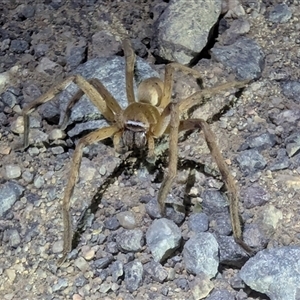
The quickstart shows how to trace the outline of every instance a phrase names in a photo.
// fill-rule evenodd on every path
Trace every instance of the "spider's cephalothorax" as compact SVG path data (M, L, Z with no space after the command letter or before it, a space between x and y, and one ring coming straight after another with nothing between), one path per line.
M242 234L238 210L238 194L235 182L225 162L217 144L214 135L206 121L202 119L194 119L180 120L180 115L195 105L201 105L204 99L229 88L240 88L245 86L249 81L227 83L208 89L201 90L184 99L179 101L175 104L171 102L173 74L176 69L191 74L198 79L202 77L197 70L175 63L168 64L165 69L165 76L163 81L159 78L148 78L139 84L136 101L133 86L135 55L129 39L124 39L123 45L126 63L126 91L128 103L127 108L122 109L116 100L98 79L85 79L79 75L72 75L27 106L23 111L24 123L24 145L26 149L29 144L28 138L29 134L29 113L40 105L47 102L64 89L69 83L73 82L78 85L79 89L68 104L62 124L62 128L66 127L71 109L83 94L87 95L93 104L97 107L104 117L111 125L94 131L81 138L78 142L74 151L68 183L64 193L63 204L64 239L63 257L60 261L61 264L72 247L73 234L70 213L70 199L77 181L84 147L112 136L116 150L120 149L121 144L130 149L137 148L142 148L148 145L148 157L154 157L154 140L165 134L169 134L169 166L159 191L158 198L161 214L164 213L165 201L177 172L177 166L178 152L177 147L179 131L201 129L212 156L217 164L227 189L230 203L230 212L234 238L248 251L252 251L241 239Z

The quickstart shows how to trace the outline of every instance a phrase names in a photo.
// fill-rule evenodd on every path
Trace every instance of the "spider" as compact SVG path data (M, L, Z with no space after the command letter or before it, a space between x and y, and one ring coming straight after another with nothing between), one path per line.
M59 260L59 264L63 263L67 255L71 251L73 235L70 213L70 201L78 176L84 147L112 136L116 152L121 152L124 147L128 149L148 147L148 159L154 158L155 140L165 134L169 134L169 161L168 170L162 183L158 195L158 201L161 214L164 215L165 207L165 201L177 172L178 149L177 148L179 131L202 129L204 137L212 156L216 162L226 187L230 204L230 212L234 238L246 251L251 252L250 248L242 241L242 234L238 210L238 194L235 182L219 149L214 135L205 119L194 119L180 120L180 115L192 107L201 104L202 100L228 88L243 88L250 80L226 83L209 89L204 89L196 92L187 98L175 103L171 102L171 97L174 71L179 70L190 74L197 78L201 78L200 72L175 62L166 65L164 79L153 77L146 79L139 84L137 92L137 99L135 99L133 80L134 76L135 55L129 38L122 41L125 58L126 91L128 106L123 110L116 100L98 79L85 79L79 75L70 76L31 103L23 110L24 126L24 150L29 146L29 114L40 105L49 101L73 81L80 88L68 103L61 127L65 129L69 119L71 109L85 93L111 125L94 131L81 138L78 142L73 155L67 187L64 192L63 203L63 222L64 226L63 241L63 257Z

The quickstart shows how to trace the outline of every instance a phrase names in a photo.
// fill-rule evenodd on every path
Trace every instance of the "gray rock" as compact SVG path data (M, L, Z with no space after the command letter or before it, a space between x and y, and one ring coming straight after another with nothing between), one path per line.
M25 5L21 12L21 14L24 18L29 19L27 18L32 18L35 14L35 6L31 5Z
M5 170L6 177L9 179L13 179L18 178L21 176L21 169L19 165L6 165Z
M120 277L123 276L124 271L124 267L122 262L117 260L118 261L113 262L110 267L111 272L113 280L113 282L117 282Z
M39 58L45 56L48 51L49 51L49 45L47 44L39 44L34 46L34 54L36 58Z
M57 292L62 290L66 288L68 286L68 282L66 278L59 278L57 283L53 285L52 290L53 292Z
M158 20L157 27L158 32L157 41L160 56L168 60L177 61L183 64L186 64L206 46L209 33L212 28L217 21L221 11L221 3L219 0L207 1L202 1L190 0L188 3L184 0L178 0L176 1L171 1Z
M4 213L8 211L14 204L17 200L19 200L22 194L23 194L24 188L17 184L13 182L10 181L0 186L0 216L3 217Z
M113 254L117 254L119 251L118 246L116 242L108 242L106 245L106 249L109 253Z
M149 248L155 261L159 261L160 262L164 260L170 256L180 245L181 237L181 232L179 228L173 221L163 218L158 220L154 220L152 224L149 227L146 233L146 241Z
M28 49L29 49L29 45L28 42L22 39L16 39L11 41L10 48L11 51L18 54L23 53Z
M267 244L269 240L269 238L264 231L263 225L261 224L254 223L250 224L245 224L245 227L243 233L243 237L246 244L255 249L263 249Z
M138 287L142 284L143 276L143 267L141 262L135 260L135 261L129 263L125 265L125 277L124 279L126 287L130 292L132 292L138 289Z
M144 269L147 274L155 281L162 283L163 282L167 279L168 275L168 273L166 269L159 263L152 260L148 263L144 265Z
M239 80L260 78L264 65L264 54L259 46L256 42L251 39L245 37L241 37L241 38L231 45L222 46L218 45L211 49L212 57L216 60L222 63L226 66L232 69L236 74Z
M268 18L271 22L278 23L284 23L288 22L292 15L291 11L287 5L288 4L282 3L280 3L271 8L271 9L269 13Z
M4 233L3 240L8 241L10 246L13 248L17 248L20 244L21 242L21 238L19 233L17 229L8 229L4 231Z
M171 204L166 203L167 204L168 204L166 207L166 218L167 218L171 220L175 223L179 225L185 220L185 216L186 216L184 207L182 206L177 206L176 203L173 207L172 203L171 206L169 206Z
M117 216L117 218L119 222L122 227L128 229L132 229L136 227L136 221L134 215L131 211L123 211L125 212L120 212Z
M282 300L299 299L299 288L300 274L298 271L300 268L300 247L294 246L285 247L263 250L258 253L247 262L242 268L239 274L243 281L254 290L266 294L272 300Z
M155 218L159 218L163 217L161 216L158 202L156 198L152 198L151 200L146 203L145 208L147 213L150 217L154 219Z
M232 230L230 215L227 209L226 210L226 211L213 214L212 216L211 214L211 222L210 226L213 231L221 235L227 235L231 234Z
M66 56L66 59L67 63L72 70L77 67L83 62L86 56L86 48L87 46L85 42L81 42L80 45L80 46L71 47Z
M204 273L211 278L215 276L218 270L219 261L218 256L218 244L214 236L210 233L198 233L198 234L189 239L185 244L183 250L183 257L187 271L193 274L199 274Z
M68 135L71 137L77 136L78 135L86 131L90 131L98 129L104 127L109 126L108 122L106 120L102 119L98 120L95 120L76 124L72 129L68 131Z
M258 150L262 150L267 149L273 147L276 143L276 136L273 134L268 133L264 133L262 134L248 137L247 142L250 148L257 148Z
M259 185L255 183L255 184L252 185L241 191L241 197L244 204L245 208L249 209L255 207L259 206L263 206L265 204L269 201L269 194Z
M267 164L266 160L264 158L257 150L251 149L252 150L248 150L244 151L237 156L236 159L242 172L246 175L252 174L253 173L259 170L263 170Z
M290 166L290 162L285 149L278 149L277 153L277 157L276 158L270 165L269 169L272 171L274 171L286 169Z
M107 218L104 222L105 229L106 228L110 230L117 230L120 226L119 222L116 216L112 216L114 217Z
M300 82L296 81L287 81L282 84L282 91L283 93L286 97L295 101L298 103L299 101L300 86Z
M125 230L118 234L116 238L116 239L119 249L126 252L135 252L141 250L144 244L143 233L143 231L139 229L133 229L131 230Z
M17 101L17 98L15 94L9 91L5 91L7 92L4 92L1 96L2 101L11 108L12 108L16 105Z
M300 147L300 134L297 132L295 132L288 136L285 140L286 147L286 151L289 157L293 157L295 155L299 153Z
M177 278L179 279L175 279L174 281L177 287L184 291L187 291L189 288L189 283L187 279L185 278Z
M202 206L203 210L207 215L211 215L215 213L225 212L223 211L226 210L227 212L227 207L229 206L228 202L225 197L224 198L220 191L213 189L207 189L206 191L205 189L201 195L202 200L203 198Z
M235 300L235 296L231 294L228 290L222 289L220 290L215 290L205 299L208 300Z
M208 230L209 221L208 216L204 213L195 213L191 215L190 216L188 220L188 225L190 230L196 232L196 233L200 232L204 232Z
M107 268L114 259L112 255L108 255L105 257L101 258L94 261L93 264L96 269L102 269Z
M243 249L243 248L236 243L233 236L223 236L219 235L221 236L217 236L217 238L219 246L219 253L220 257L219 259L221 264L234 266L238 267L242 266L244 262L248 259L248 255Z

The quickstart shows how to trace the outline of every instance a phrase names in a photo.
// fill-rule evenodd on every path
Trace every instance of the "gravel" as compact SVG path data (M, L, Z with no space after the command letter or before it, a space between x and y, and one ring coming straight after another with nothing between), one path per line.
M298 299L297 254L300 242L298 213L300 206L298 199L300 162L299 123L300 119L299 94L299 6L296 1L282 3L253 1L210 2L192 1L187 8L186 1L144 1L142 6L135 0L117 2L98 0L80 1L43 0L36 2L9 1L0 7L1 20L0 49L0 299L9 299L114 299L247 299L251 300L282 299ZM83 161L70 205L74 231L73 250L64 264L58 268L57 261L61 254L63 230L61 205L68 179L71 159L79 139L92 130L108 125L86 96L75 105L66 130L58 128L67 104L78 88L72 83L53 99L30 113L30 147L25 151L16 151L23 139L22 108L70 75L78 73L87 78L98 77L123 107L127 106L124 70L124 59L120 38L125 35L131 38L137 56L136 81L153 76L164 78L165 60L175 60L191 64L201 75L201 81L179 71L174 72L172 99L180 101L198 90L234 80L253 79L242 90L230 89L205 99L204 103L184 115L207 120L240 192L239 210L243 226L243 238L255 251L250 258L233 239L226 189L200 131L180 132L178 147L178 174L172 185L165 218L159 214L157 195L168 166L167 137L156 141L158 156L153 165L145 160L146 153L127 153L117 156L110 138L84 149ZM211 272L208 276L199 270L209 261Z

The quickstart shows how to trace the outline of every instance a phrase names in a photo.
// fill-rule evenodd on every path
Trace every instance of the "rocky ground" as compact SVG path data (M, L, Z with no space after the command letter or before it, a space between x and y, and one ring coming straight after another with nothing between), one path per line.
M283 4L272 1L243 0L241 9L233 0L222 7L216 0L212 6L186 1L117 1L87 0L83 1L45 0L36 1L2 0L0 4L0 140L0 291L1 299L211 299L299 299L300 225L298 191L300 184L300 139L298 127L300 112L298 97L300 86L299 78L300 40L299 34L300 2L296 0ZM69 164L78 138L105 122L87 99L80 101L73 111L66 132L59 130L58 124L67 101L75 90L73 85L33 113L31 119L30 147L25 151L16 151L22 140L23 127L20 112L25 106L71 73L78 73L88 78L98 77L125 107L124 62L120 38L130 36L137 55L137 80L158 74L163 79L165 63L174 59L185 64L189 63L203 75L201 86L208 87L235 80L253 79L243 90L230 89L209 99L205 104L184 115L208 120L240 189L244 241L259 252L251 258L234 242L226 198L219 173L200 132L188 132L180 136L178 176L167 201L179 208L184 204L185 212L168 207L167 218L160 218L157 208L156 197L167 166L167 138L158 141L156 162L150 165L141 153L116 154L110 139L85 149L78 181L72 199L72 217L77 237L67 261L59 269L56 263L62 250L62 230L61 201L69 175ZM185 98L200 88L194 79L180 72L175 75L173 99ZM201 14L201 19L208 21L201 28L187 27ZM205 35L204 45L197 44ZM212 34L206 46L208 31ZM214 30L209 30L218 21Z

